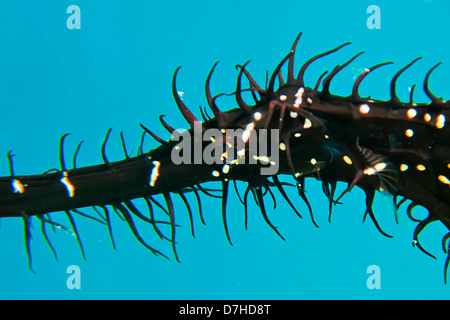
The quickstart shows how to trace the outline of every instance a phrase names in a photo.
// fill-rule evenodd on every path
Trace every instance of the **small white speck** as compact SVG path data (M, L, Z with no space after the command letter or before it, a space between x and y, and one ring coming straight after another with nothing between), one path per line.
M386 168L387 164L383 162L379 162L381 163L378 163L374 165L374 169L378 172L382 171Z
M410 110L409 108L407 112L407 116L409 119L413 119L417 114L417 113L416 109L412 108Z
M260 156L259 159L263 164L266 164L270 162L270 158L266 156Z
M253 116L255 120L256 121L257 121L261 120L262 116L263 115L259 112L255 112L253 115Z
M426 170L426 166L425 166L422 164L418 164L416 167L417 170L420 171L425 171Z
M214 170L213 172L212 170L212 175L215 177L219 177L220 176L220 172L216 170Z
M437 117L436 122L436 128L441 129L445 126L446 119L444 115L443 114L439 114Z
M376 170L372 167L369 167L364 170L364 174L368 175L372 175L376 174Z
M450 180L445 176L443 175L439 175L438 178L439 181L443 183L448 185L450 184Z
M294 103L294 107L298 107L297 108L302 104L302 96L304 92L304 88L302 86L301 89L300 87L295 95L296 99Z
M154 166L151 172L150 182L150 186L153 187L155 186L156 181L159 176L159 168L161 164L159 161L154 161L152 162Z
M252 123L247 124L245 129L243 133L242 134L242 139L246 144L249 140L250 136L252 129L253 131L255 127L255 123L254 122L250 122Z
M344 162L349 165L352 165L352 162L351 158L346 155L344 155L343 158Z
M410 138L414 136L414 131L411 129L407 129L405 132L406 137L409 137Z
M222 171L225 175L226 174L230 171L230 166L227 164L225 164L222 169Z
M75 188L71 182L69 181L68 177L68 173L67 171L63 171L63 176L60 180L61 183L65 186L69 197L74 197L75 189Z
M13 192L23 194L25 190L23 185L19 180L15 179L14 178L11 182L13 188Z
M312 125L311 121L307 118L305 118L305 121L303 127L305 129L311 128L312 126Z

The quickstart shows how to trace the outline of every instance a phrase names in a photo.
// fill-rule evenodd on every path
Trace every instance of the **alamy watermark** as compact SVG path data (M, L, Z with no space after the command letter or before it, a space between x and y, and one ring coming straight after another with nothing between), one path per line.
M66 25L68 29L81 29L81 11L79 6L75 5L71 5L67 7L66 13L71 14L67 19L66 21Z
M181 141L172 149L171 156L172 162L177 165L182 164L221 164L226 165L255 164L259 163L263 165L260 169L261 175L273 175L277 174L279 167L279 150L285 149L284 144L280 144L279 133L279 129L261 129L255 130L255 122L250 122L245 129L221 129L213 128L203 131L201 122L194 122L193 130L181 132L177 130L172 133L172 141Z
M366 272L367 274L371 274L367 279L366 284L368 289L381 289L381 271L379 266L377 265L370 265L369 267L368 265Z

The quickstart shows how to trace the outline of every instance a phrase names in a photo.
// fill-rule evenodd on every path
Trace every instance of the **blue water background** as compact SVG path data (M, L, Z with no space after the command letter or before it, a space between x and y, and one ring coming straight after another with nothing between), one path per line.
M332 81L332 93L349 95L355 78L363 69L384 61L395 61L394 65L378 70L365 79L360 90L360 95L389 100L389 83L395 72L418 56L425 58L399 78L397 87L401 100L409 100L408 88L417 82L416 101L427 102L421 85L427 70L439 61L445 62L431 75L430 86L437 96L449 97L448 76L450 69L450 3L442 0L380 1L181 1L3 1L0 5L0 155L13 148L16 175L36 174L59 166L59 138L63 133L71 132L66 142L66 159L70 164L77 142L85 140L78 157L78 167L101 163L101 144L108 128L114 128L106 150L110 162L124 158L118 133L123 130L129 151L136 152L141 134L140 121L163 137L169 137L157 120L158 114L167 114L166 119L172 126L182 128L187 126L177 109L171 93L171 79L176 66L183 65L178 80L178 89L184 92L183 99L197 114L199 104L205 107L204 82L213 62L221 60L211 83L213 94L234 91L237 72L234 66L252 59L248 68L259 83L264 84L266 70L271 71L287 53L297 33L303 31L296 57L296 69L313 55L351 40L352 45L313 64L306 73L306 83L311 87L322 72L342 63L361 50L366 52ZM319 230L311 222L306 207L293 190L288 191L305 218L299 220L278 194L277 208L272 210L270 196L266 201L269 217L286 239L282 241L264 221L256 205L250 204L248 230L244 229L243 207L233 192L228 203L228 223L234 246L228 244L221 221L220 200L202 197L206 227L195 214L195 239L190 235L189 220L183 203L176 197L177 242L180 263L175 262L168 242L157 239L151 226L136 221L142 236L169 256L171 261L153 255L136 241L126 224L114 216L112 226L118 251L112 250L107 228L82 217L75 217L87 258L82 260L75 236L62 230L48 233L59 255L56 262L40 231L40 221L33 219L31 250L35 275L27 268L22 219L12 218L0 220L0 299L41 299L135 299L450 299L450 287L443 284L444 256L440 240L447 230L438 223L431 224L421 235L421 243L438 258L436 262L411 245L415 224L408 219L404 208L399 211L399 225L395 223L390 197L377 194L374 206L375 214L383 229L395 238L387 239L378 232L371 221L361 222L365 209L364 194L356 189L342 199L345 204L334 207L332 223L328 223L327 198L322 194L320 182L311 179L307 184L307 194L313 206ZM70 30L66 27L67 7L74 4L81 8L81 30ZM368 30L366 8L374 4L381 8L381 30ZM66 285L69 265L79 265L81 272L81 290L69 290ZM370 290L366 284L370 264L380 266L382 288ZM0 175L9 176L7 157L1 155ZM235 107L233 100L225 98L218 103L225 110ZM51 215L58 222L70 225L61 212ZM157 146L148 136L145 142L146 151ZM426 211L417 209L414 216L424 218ZM195 199L190 195L195 210Z

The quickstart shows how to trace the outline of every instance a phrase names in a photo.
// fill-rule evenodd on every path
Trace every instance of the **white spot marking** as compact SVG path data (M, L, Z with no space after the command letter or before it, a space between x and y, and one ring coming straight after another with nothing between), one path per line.
M255 123L254 122L250 122L252 123L247 124L246 128L242 134L242 138L245 144L246 143L250 140L249 139L252 129L253 131L255 127Z
M24 191L24 186L19 180L15 179L14 178L11 182L13 188L13 192L23 194L25 190Z
M237 151L237 155L240 157L244 157L245 155L245 149L243 148Z
M418 164L416 167L417 170L420 171L424 171L426 170L426 166L422 164Z
M378 172L379 172L385 169L387 165L387 164L383 162L379 162L381 163L378 163L374 165L374 169Z
M220 172L216 170L214 170L213 172L212 170L212 175L215 177L219 177L220 176Z
M438 178L439 181L445 184L450 185L450 181L447 177L443 175L439 175Z
M409 119L413 119L417 114L417 113L416 109L412 108L410 110L409 108L407 112L407 116Z
M161 164L159 161L154 161L152 162L154 166L151 173L150 182L150 186L153 187L155 186L156 181L159 176L159 168Z
M437 117L436 122L436 128L441 129L445 126L446 119L444 115L443 114L439 114Z
M376 170L372 167L369 167L364 170L364 174L368 175L372 175L376 174Z
M307 118L305 118L305 121L303 127L305 129L311 128L312 126L312 125L311 121Z
M270 163L270 158L266 156L260 156L259 159L263 164L267 164Z
M351 158L346 155L344 155L343 158L344 162L349 165L352 165L352 162Z
M410 137L409 138L413 137L414 133L415 132L411 129L407 129L405 132L406 137Z
M257 121L261 120L262 116L263 115L259 112L255 112L253 115L253 116L255 120L256 121Z
M304 88L302 86L301 89L300 87L295 95L296 99L294 103L294 107L299 108L302 103L302 96L304 92Z
M270 158L266 156L260 156L254 155L253 158L254 160L258 160L262 162L260 163L266 164L270 163L274 165L276 163L272 161L270 161Z
M222 171L225 175L226 174L230 171L230 166L227 164L225 164L222 169Z

